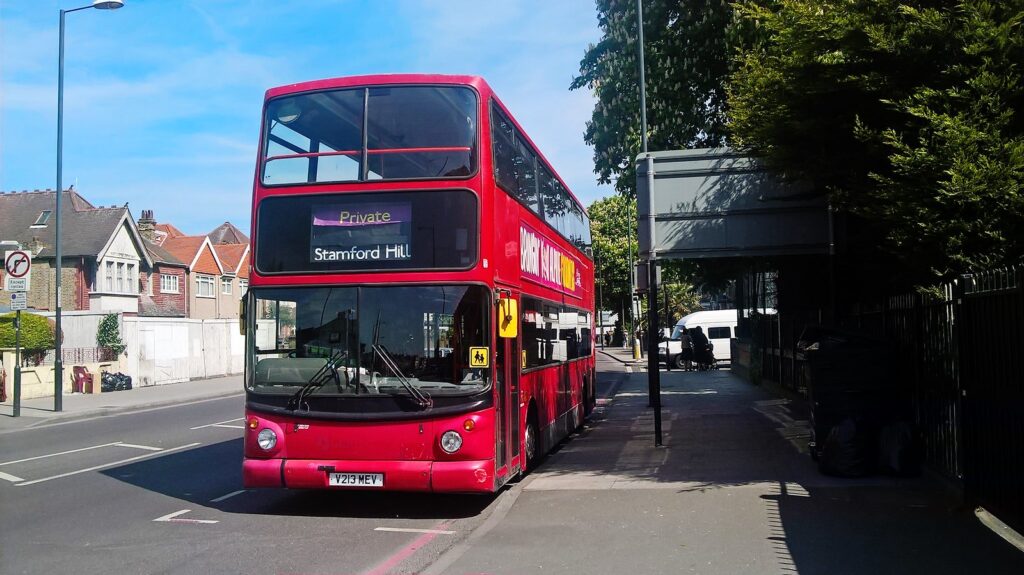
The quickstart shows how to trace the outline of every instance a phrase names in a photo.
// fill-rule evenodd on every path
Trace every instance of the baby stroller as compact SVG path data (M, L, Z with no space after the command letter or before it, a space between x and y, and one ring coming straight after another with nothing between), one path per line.
M717 361L713 352L713 344L709 343L701 349L695 351L695 360L697 371L706 371L714 369L717 369Z

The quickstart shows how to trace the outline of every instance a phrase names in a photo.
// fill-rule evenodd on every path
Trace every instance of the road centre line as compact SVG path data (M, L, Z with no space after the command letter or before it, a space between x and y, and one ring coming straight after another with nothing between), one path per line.
M120 443L120 442L114 445L121 447L133 448L138 449L152 451L163 451L163 448L153 447L134 444Z
M451 535L456 534L457 531L428 529L404 528L378 527L374 531L410 533L416 533L439 534Z
M119 444L119 441L110 443L66 451L17 460L0 463L0 466L26 462L45 458L75 453L100 448L107 447Z
M177 518L179 516L188 513L192 510L189 509L186 509L177 511L153 520L155 522L172 522L181 523L204 524L215 524L219 522L218 520L188 519Z
M246 427L243 425L232 425L220 424L216 424L212 427L224 428L233 429L243 429Z
M88 468L30 481L14 484L17 486L25 486L84 473L103 469L151 457L158 454L163 454L201 445L201 442L196 442L185 445L166 449L159 452L154 452L130 458L95 466Z
M6 473L0 472L0 479L8 481L13 483L17 483L23 481L23 479Z
M190 428L190 430L196 430L205 428L209 427L220 426L231 423L244 420L244 417L240 418L237 418L220 422L213 423L199 426ZM245 428L243 426L239 428Z
M210 500L211 503L217 503L246 492L246 490L239 490L227 494L217 498Z

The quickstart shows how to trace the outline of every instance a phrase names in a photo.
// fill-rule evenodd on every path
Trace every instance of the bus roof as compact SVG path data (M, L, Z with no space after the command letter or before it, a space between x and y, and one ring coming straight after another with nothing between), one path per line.
M304 82L269 88L264 98L268 99L282 95L309 91L371 85L404 84L439 84L468 85L489 93L494 93L486 82L481 76L465 75L431 74L375 74L324 79Z

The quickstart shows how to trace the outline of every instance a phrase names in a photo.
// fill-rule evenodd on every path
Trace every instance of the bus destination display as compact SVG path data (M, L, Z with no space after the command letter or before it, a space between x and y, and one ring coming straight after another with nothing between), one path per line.
M315 262L349 261L358 262L393 261L412 259L411 245L412 207L410 202L373 203L335 204L312 206L312 235L310 261Z

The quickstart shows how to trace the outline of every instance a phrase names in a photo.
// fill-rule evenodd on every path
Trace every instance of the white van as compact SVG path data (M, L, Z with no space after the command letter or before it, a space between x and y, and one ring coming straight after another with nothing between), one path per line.
M681 336L684 328L688 330L699 326L712 345L715 358L718 363L728 363L731 358L731 348L730 339L734 337L737 324L737 310L733 309L722 310L700 311L689 314L680 319L675 326L669 339L660 343L659 347L660 351L659 355L662 362L671 362L672 367L682 369L684 362L681 356Z

